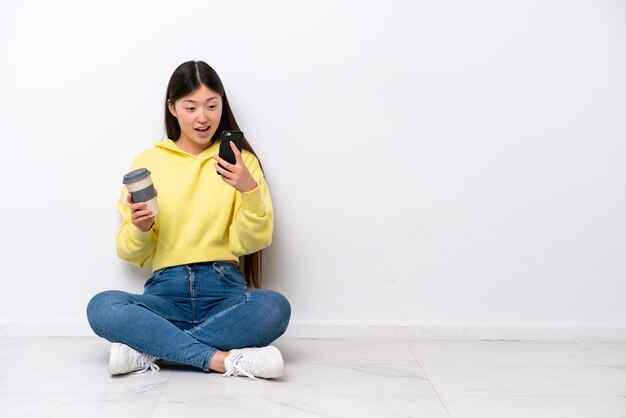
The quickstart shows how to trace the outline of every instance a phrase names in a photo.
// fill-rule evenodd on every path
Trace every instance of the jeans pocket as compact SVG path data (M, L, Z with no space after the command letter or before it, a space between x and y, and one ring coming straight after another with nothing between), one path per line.
M230 263L213 263L213 267L218 274L218 276L221 280L227 284L243 289L247 289L247 284L245 278L241 274L235 265Z
M166 268L162 268L153 272L149 278L147 280L144 285L144 291L148 289L156 283L160 275L165 269Z

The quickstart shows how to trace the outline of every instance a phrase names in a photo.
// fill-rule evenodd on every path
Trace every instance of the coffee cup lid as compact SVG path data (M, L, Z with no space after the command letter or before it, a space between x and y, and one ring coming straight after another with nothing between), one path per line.
M123 184L127 184L136 182L145 178L149 176L152 173L146 168L140 168L136 170L135 170L124 175L123 180Z

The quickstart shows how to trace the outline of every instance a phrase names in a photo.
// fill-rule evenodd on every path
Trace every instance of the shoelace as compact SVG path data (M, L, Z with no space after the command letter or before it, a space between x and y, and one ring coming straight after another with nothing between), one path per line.
M244 369L245 366L248 366L249 368L253 368L252 362L244 357L242 353L238 353L232 358L231 363L231 368L225 372L222 376L228 377L232 375L239 376L246 376L250 378L255 379L254 375Z
M134 372L135 373L143 373L150 369L155 372L160 371L160 367L156 364L155 365L156 358L147 354L138 352L133 355L133 368L137 367L141 367L143 368Z

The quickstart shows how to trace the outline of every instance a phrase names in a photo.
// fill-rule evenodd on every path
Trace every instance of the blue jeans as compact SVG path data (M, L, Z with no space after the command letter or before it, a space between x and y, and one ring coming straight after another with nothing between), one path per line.
M266 346L286 332L291 312L289 303L283 295L271 290L248 290L245 280L235 265L227 262L209 262L170 267L155 271L145 283L143 296L115 290L101 292L92 298L87 308L87 314L90 326L96 334L110 341L123 343L138 351L162 359L194 366L208 371L210 362L217 350L226 351L236 348Z

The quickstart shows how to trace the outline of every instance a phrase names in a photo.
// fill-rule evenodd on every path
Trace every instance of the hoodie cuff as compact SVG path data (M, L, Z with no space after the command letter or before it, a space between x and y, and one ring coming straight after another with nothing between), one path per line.
M133 224L130 229L129 236L133 243L138 244L143 244L148 241L154 227L149 230L145 232L140 230L136 227Z
M257 187L249 192L245 192L241 193L241 206L244 211L254 213L262 217L265 213L265 205L262 196L260 185L257 185Z

